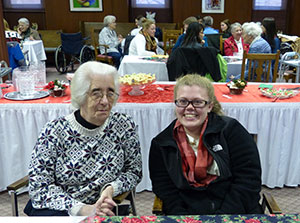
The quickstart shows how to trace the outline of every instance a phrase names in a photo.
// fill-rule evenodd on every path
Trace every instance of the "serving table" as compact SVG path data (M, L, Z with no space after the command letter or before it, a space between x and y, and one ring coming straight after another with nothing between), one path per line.
M258 84L249 83L242 95L229 95L229 90L225 84L215 83L214 85L217 98L221 103L226 115L236 118L250 133L257 134L257 141L262 167L262 183L270 188L288 186L296 186L300 184L300 152L299 148L300 142L300 95L287 99L274 101L273 99L261 95L258 90ZM40 131L47 121L69 114L72 110L70 103L70 94L67 89L67 95L60 98L48 97L36 100L16 102L5 99L0 99L0 191L5 190L6 186L27 174L30 155ZM130 87L121 87L119 102L114 106L113 110L131 115L138 126L138 131L142 150L143 172L143 179L137 187L137 192L152 189L148 169L148 156L151 140L174 120L175 116L174 112L173 93L174 82L157 82L144 88L144 95L138 96L129 96ZM294 84L273 84L278 87L295 87L300 85ZM4 94L12 89L3 89Z

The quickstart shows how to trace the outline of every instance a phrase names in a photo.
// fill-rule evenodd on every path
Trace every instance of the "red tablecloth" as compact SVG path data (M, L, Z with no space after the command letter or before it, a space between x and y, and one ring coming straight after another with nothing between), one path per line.
M125 86L121 86L120 91L119 103L159 103L163 102L165 103L173 101L173 91L174 85L163 85L153 84L145 87L142 91L144 91L144 94L139 96L132 96L128 95L128 92L131 91L131 87ZM248 85L242 95L230 95L228 87L224 84L215 84L214 86L217 99L221 102L232 103L236 103L267 102L272 102L274 99L263 96L258 89L259 84ZM70 103L70 91L68 87L65 96L61 97L54 97L50 96L45 98L35 100L21 101L16 101L4 99L5 98L0 99L0 103L64 103ZM300 93L299 95L287 99L277 100L277 102L300 102ZM275 88L285 88L296 87L300 86L300 85L286 85L276 85ZM13 91L13 87L8 87L10 88L2 89L3 94ZM223 95L231 96L231 98L224 97Z

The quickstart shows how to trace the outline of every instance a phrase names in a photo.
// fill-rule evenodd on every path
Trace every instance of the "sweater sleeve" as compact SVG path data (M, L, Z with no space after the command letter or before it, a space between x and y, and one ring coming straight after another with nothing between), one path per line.
M39 209L46 208L58 210L67 210L76 204L79 204L80 202L74 199L60 186L56 182L55 169L58 164L56 160L57 153L55 147L60 143L53 137L55 129L49 122L41 132L32 153L31 157L31 161L29 165L29 192L32 202L33 207Z
M225 137L228 145L231 165L232 181L230 189L226 195L220 209L215 213L220 214L229 214L238 213L243 214L260 213L259 206L261 183L261 171L260 160L257 147L252 137L242 125L237 120L233 120L228 128L229 129Z
M152 183L153 192L163 201L163 210L165 214L170 215L181 215L188 214L188 210L187 210L183 200L178 196L180 192L178 188L175 185L170 178L160 151L161 148L158 143L155 139L153 139L151 145L149 159L149 166L150 176Z

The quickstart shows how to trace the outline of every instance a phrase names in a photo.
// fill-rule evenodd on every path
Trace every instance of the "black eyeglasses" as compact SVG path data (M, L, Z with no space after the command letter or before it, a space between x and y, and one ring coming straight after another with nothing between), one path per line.
M101 100L104 96L105 94L106 96L108 101L113 101L119 96L118 93L111 91L107 92L106 94L100 91L95 91L91 93L90 94L90 98L91 96L92 100L97 101Z
M182 99L184 98L175 100L175 103L177 107L181 107L184 108L188 106L190 103L195 108L204 108L208 103L209 105L209 101L201 100L202 99L197 99L190 101L186 99Z

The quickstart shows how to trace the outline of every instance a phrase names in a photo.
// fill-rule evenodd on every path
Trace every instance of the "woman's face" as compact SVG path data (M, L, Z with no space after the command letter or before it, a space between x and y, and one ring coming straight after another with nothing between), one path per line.
M156 37L155 36L156 27L155 24L151 24L147 30L146 28L146 32L152 37Z
M116 28L116 21L113 21L113 22L108 25L108 26L111 30L115 30Z
M29 27L30 26L25 23L21 22L19 22L18 26L20 31L23 32L27 31L27 30Z
M93 124L98 126L102 125L109 116L111 110L113 105L116 98L115 89L114 79L112 75L104 75L102 76L98 76L92 79L90 88L87 95L87 98L84 104L80 107L80 111L83 118L87 121Z
M225 32L228 28L228 26L223 22L220 23L220 24L222 32Z
M192 136L199 136L202 126L208 114L212 109L214 104L210 103L209 103L202 108L195 108L191 103L186 107L184 108L176 106L175 112L177 117L179 121L184 127L187 133L191 135ZM208 102L209 102L209 98L206 89L195 85L189 86L186 85L179 87L177 91L176 99L184 99L189 101L198 100L204 100Z
M251 44L253 40L252 36L249 35L244 32L243 31L242 37L243 39L245 44L249 44L250 45Z
M242 35L242 28L241 27L237 27L233 30L232 35L233 36L235 40L239 41Z
M199 33L199 37L202 41L204 37L204 33L203 28Z

